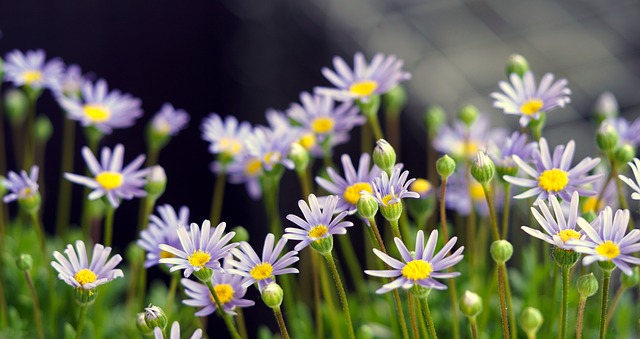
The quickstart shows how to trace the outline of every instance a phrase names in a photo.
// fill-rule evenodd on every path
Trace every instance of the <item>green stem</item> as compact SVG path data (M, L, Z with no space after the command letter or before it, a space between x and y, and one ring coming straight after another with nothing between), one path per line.
M226 169L222 168L218 174L215 181L214 188L214 194L212 200L210 221L212 226L218 225L220 221L223 202L224 196L224 192L226 184Z
M470 327L473 339L478 339L478 335L476 318L474 315L473 317L469 317Z
M507 239L509 226L509 220L511 196L510 197L511 184L505 181L504 188L504 201L503 205L502 224L502 239Z
M579 301L578 310L577 320L576 331L576 339L581 339L582 337L582 329L583 325L584 311L586 303L586 297L581 296Z
M7 326L7 305L5 297L4 284L3 270L0 270L0 328L6 328ZM1 244L4 246L4 243Z
M616 292L610 306L607 314L606 323L605 327L609 327L610 321L611 321L618 303L622 296L626 288L624 286L620 286Z
M315 322L316 338L320 339L323 338L323 328L321 307L321 303L319 277L318 270L317 255L315 251L311 251L311 265L313 284L313 291L315 311Z
M56 221L56 235L60 235L64 236L67 232L69 223L70 214L71 192L71 182L60 176L59 190L57 206ZM69 118L65 118L63 123L61 165L61 173L73 172L74 149L75 137L75 122Z
M29 99L28 111L25 125L26 129L23 137L25 138L24 145L25 146L24 153L23 164L23 168L28 169L34 164L35 158L35 139L34 126L36 111L36 104L38 96L30 94L28 93L31 91L27 91L27 95Z
M449 291L451 302L452 307L453 325L453 335L455 339L460 338L459 327L459 318L457 305L458 305L456 289L455 283L452 277L448 281ZM440 218L441 228L443 233L445 245L449 241L449 237L445 211L446 207L446 190L447 178L442 178L442 181L440 189ZM454 271L451 266L448 270L450 272Z
M5 150L6 144L5 137L7 134L5 128L4 118L5 120L3 96L0 95L0 173L5 174L7 169L7 165L6 148ZM0 86L1 89L1 83Z
M495 210L493 202L493 198L491 192L491 188L488 183L482 183L482 186L485 196L489 209L490 216L494 241L500 240L500 234L498 230L497 221Z
M230 316L223 309L223 307L212 283L211 280L206 283L216 303L216 312L218 316L222 317L231 335L235 339L241 339L241 338Z
M398 220L389 220L394 236L395 237L399 238L401 240L403 239L402 235L401 235L398 223Z
M409 293L408 291L408 301L410 317L411 322L413 331L413 334L415 338L420 338L420 336L417 324L415 305L415 301L413 296L410 291Z
M355 252L352 244L347 236L339 236L338 239L341 251L346 262L352 280L356 288L356 291L358 295L360 300L366 300L367 298L366 291L363 289L366 287L362 268L358 260L358 258Z
M302 195L302 197L305 201L311 193L311 183L310 178L305 168L302 170L296 171L300 183Z
M387 133L388 142L394 147L398 160L400 157L400 150L401 146L400 141L401 141L400 134L400 110L385 110L385 129Z
M45 247L45 238L44 231L42 228L38 218L38 214L39 213L35 212L34 213L30 213L30 214L32 221L34 230L38 239L42 255L43 255L46 259L47 255Z
M345 290L338 273L338 270L332 255L331 252L323 253L334 279L335 284L338 291L346 322L349 335L349 338L354 339L355 336L351 319L348 302Z
M39 339L45 339L44 334L39 303L38 298L31 275L30 276L29 271L25 270L24 273L33 301L34 307L34 320L36 324Z
M77 325L76 328L76 339L78 339L82 338L82 332L84 325L87 312L89 304L85 303L80 306L80 312Z
M422 298L421 301L422 309L424 313L427 323L430 335L432 339L436 339L438 337L437 336L434 323L432 318L428 304L427 298Z
M508 339L510 338L509 325L509 321L507 315L507 309L505 298L506 298L505 285L505 267L504 263L498 263L497 270L498 268L498 285L500 301L501 318L503 333L504 338Z
M569 279L569 273L570 267L565 264L562 268L562 285L563 283L562 292L561 319L560 333L559 336L562 339L566 338L567 329L568 307L568 301Z
M283 316L280 307L276 307L278 308L273 308L274 313L278 323L283 339L288 339L290 338L287 330Z
M371 128L369 124L363 124L360 129L361 133L361 152L364 153L368 153L372 152L373 149L372 132Z
M239 334L240 334L242 338L249 338L247 330L246 323L243 311L241 307L237 307L235 310L236 314L236 322L239 329Z
M105 248L106 247L110 247L112 243L113 231L113 224L115 209L109 202L106 202L105 226L104 233L104 239L103 239Z
M367 114L367 120L372 129L375 140L377 140L384 139L384 135L383 135L379 120L377 116L377 114Z
M90 205L92 202L87 198L91 190L86 186L83 190L83 204L81 216L81 223L84 235L86 239L92 239L91 231L92 222L90 212ZM97 154L97 151L101 138L95 137L95 134L90 134L88 129L85 129L87 140L88 146L91 151L94 155ZM92 175L88 168L85 171L87 176L91 177Z
M341 338L342 336L340 329L340 321L338 318L339 312L337 312L334 300L334 296L331 289L330 284L331 286L328 276L327 267L324 265L317 265L320 275L320 280L322 293L325 301L327 305L328 312L331 322L331 326L330 327L332 331L333 337L337 338ZM316 251L312 251L312 256L316 256L316 263L318 257L320 254Z
M172 307L174 302L175 302L175 296L178 284L181 276L179 272L174 272L172 273L171 274L171 279L167 300L167 304L165 308L165 312L167 316L168 319L170 319Z
M508 308L510 324L511 336L513 338L517 338L517 330L516 323L515 310L512 305L512 297L509 279L508 270L505 265L504 274L506 296L507 308Z
M160 151L160 148L156 147L148 147L147 157L145 165L145 167L149 167L153 166L157 164Z
M606 318L608 302L609 285L611 273L611 270L606 269L603 270L602 291L601 306L600 325L600 329L599 338L604 339L606 332Z

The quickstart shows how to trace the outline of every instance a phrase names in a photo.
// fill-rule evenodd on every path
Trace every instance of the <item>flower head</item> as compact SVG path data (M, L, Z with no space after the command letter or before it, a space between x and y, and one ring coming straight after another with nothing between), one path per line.
M241 242L238 248L233 249L231 253L239 260L230 260L229 264L236 268L227 270L230 273L236 274L249 278L242 284L245 288L256 282L260 291L270 283L274 281L275 276L279 275L300 272L295 268L288 267L299 260L296 251L289 251L278 259L288 239L282 237L274 247L275 236L270 233L266 236L261 259L256 253L254 249L246 242Z
M409 190L408 187L416 180L415 178L407 180L410 171L404 171L400 173L401 169L395 166L390 178L386 172L381 172L379 176L373 179L373 192L369 192L365 190L361 191L361 194L373 195L376 199L382 208L399 203L403 198L418 198L421 196L417 193Z
M629 121L622 117L617 118L613 117L606 120L615 130L619 136L620 144L626 144L631 146L636 147L640 144L640 119L637 119L630 123Z
M213 154L220 155L222 161L227 162L234 159L238 155L245 150L245 141L251 131L251 125L247 122L240 122L233 116L228 116L223 120L217 113L211 113L202 123L201 127L202 133L202 138L210 143L209 151Z
M93 84L87 81L82 86L80 98L60 96L58 99L59 104L68 112L68 117L73 120L79 121L84 127L93 126L100 130L103 133L110 134L113 129L126 128L134 125L136 119L142 116L143 112L141 108L141 100L128 94L123 94L117 90L109 91L107 83L104 79L100 79Z
M161 250L159 244L166 244L177 248L181 246L178 234L178 229L179 225L189 226L189 209L185 206L181 207L178 214L172 206L166 204L157 208L159 216L153 215L149 216L150 222L148 227L140 232L140 238L136 243L147 252L144 267L148 268L157 264L161 258L167 258L174 257L172 253Z
M575 149L575 142L571 139L565 149L564 145L557 146L554 150L552 158L548 145L545 139L541 138L539 141L539 149L534 151L534 156L535 169L527 164L515 154L513 159L520 169L533 179L522 178L506 175L503 177L506 181L518 186L529 187L530 189L514 197L516 199L522 199L538 195L537 199L545 200L550 196L558 195L564 200L571 200L571 195L575 190L582 196L596 195L594 191L579 186L595 181L603 174L586 175L591 170L600 162L599 158L593 159L589 157L585 158L572 168L570 168Z
M295 251L300 251L310 244L311 242L326 238L335 234L346 234L346 227L351 227L354 223L347 221L341 221L348 213L346 210L340 213L334 218L333 216L336 211L338 202L340 198L333 195L326 198L323 210L314 194L310 194L308 198L308 204L303 200L299 200L298 205L305 219L300 218L297 215L289 214L286 218L301 228L286 228L284 238L292 240L296 240L301 241L294 247Z
M497 167L508 168L517 167L512 157L516 155L525 162L531 162L534 151L537 147L537 142L527 142L528 135L515 131L510 136L496 142L496 145L502 145L491 149L493 150L490 154L494 162Z
M174 321L171 327L169 338L164 338L162 329L156 326L153 331L154 335L154 339L181 339L180 330L180 326L178 321ZM203 338L203 332L201 329L197 329L192 335L189 339L199 339Z
M261 159L257 156L253 155L248 152L243 152L234 159L234 161L227 166L226 170L229 177L229 182L236 184L244 183L249 195L252 199L257 200L262 196L262 193L259 179L264 173ZM219 170L217 165L215 163L212 171L216 172Z
M124 276L122 270L114 268L122 261L121 255L116 254L107 261L108 256L111 252L111 247L105 247L100 244L95 244L93 250L91 263L89 262L84 242L80 240L77 240L75 250L70 243L64 252L68 258L66 258L58 251L53 251L53 256L58 261L52 261L51 264L58 273L59 278L69 285L80 289L89 290L93 289L114 279Z
M177 248L167 244L160 244L158 248L173 255L173 257L162 258L158 261L162 264L169 264L176 265L170 268L171 272L178 270L184 269L184 277L188 278L194 271L199 271L204 268L208 268L214 270L221 270L219 260L226 256L230 250L237 246L237 243L226 244L234 237L235 232L229 232L223 236L226 227L226 223L222 222L211 232L211 225L209 220L204 220L201 228L195 223L191 223L189 233L184 225L178 226L178 235L181 246Z
M178 134L178 132L186 127L190 119L189 113L181 109L176 109L169 103L164 103L159 112L156 113L151 122L151 126L154 131L159 134L173 136Z
M631 168L634 175L635 181L628 177L621 175L618 176L620 180L621 180L634 190L630 197L634 200L640 200L640 186L637 184L640 183L640 161L638 158L634 158L633 161L628 163L629 167Z
M31 197L35 195L38 191L39 186L37 182L38 178L39 170L38 166L32 166L28 175L24 169L19 174L12 171L8 171L7 178L1 183L11 192L2 199L5 204L14 201Z
M446 195L445 198L447 208L454 210L461 215L467 215L471 212L472 208L478 213L483 216L489 216L489 209L483 188L481 184L469 175L469 182L463 171L453 173L447 181ZM500 185L496 185L493 190L495 208L501 208L504 202L502 198L504 193L501 189Z
M320 87L316 87L315 92L318 94L330 96L337 100L344 101L356 99L366 100L372 95L385 93L400 83L411 78L409 73L402 71L403 61L399 59L394 55L385 56L379 53L374 56L370 64L367 64L363 54L359 52L354 55L354 66L353 71L342 58L335 56L333 61L335 72L327 68L322 69L323 75L337 88Z
M527 126L531 119L537 120L540 116L540 113L552 110L558 107L563 107L570 102L570 97L571 91L567 86L567 80L563 79L553 82L554 78L553 74L548 73L543 76L538 87L536 85L533 73L529 71L524 74L522 78L516 74L510 74L511 85L502 80L499 85L504 93L495 92L490 95L495 99L493 106L501 109L507 114L521 115L519 122L522 127Z
M145 178L148 173L147 169L139 170L145 159L145 155L140 155L133 160L130 164L123 168L124 146L119 144L114 147L113 151L106 147L102 148L100 163L87 146L83 147L82 154L87 166L93 177L87 177L70 173L65 173L65 178L72 182L86 186L93 190L88 196L89 200L94 200L106 195L107 198L113 207L118 207L120 203L120 198L127 199L146 196L146 192L143 188L146 182Z
M376 293L385 293L400 287L407 289L417 285L438 290L444 290L448 287L435 279L446 279L459 276L460 272L439 272L453 266L462 260L464 247L461 247L452 254L444 258L453 247L457 240L457 236L450 239L434 257L434 253L438 238L438 230L432 231L426 244L424 242L424 234L421 229L417 234L414 254L411 253L399 238L394 239L396 245L403 261L398 260L376 249L373 250L376 255L391 268L387 270L365 270L366 274L377 277L390 278L398 278L378 289Z
M6 55L4 67L5 75L5 79L17 86L26 86L35 89L47 88L53 90L58 90L64 69L64 64L58 59L51 60L47 62L44 50L31 50L24 53L18 50L14 50Z
M76 65L68 65L61 79L59 88L58 89L58 93L68 97L79 97L83 84L87 81L83 75L80 66Z
M487 116L481 114L469 127L463 122L458 120L454 121L453 126L443 125L438 131L433 141L434 148L441 153L449 155L457 160L466 159L472 160L479 150L487 149L490 144L497 143L493 140L500 140L504 139L505 131L501 129L490 129L490 122Z
M287 158L291 145L297 138L296 134L283 129L277 129L273 130L262 126L258 126L247 136L246 143L247 148L250 155L261 161L262 167L265 171L270 171L276 166L280 164L289 169L293 169L294 165L293 161Z
M540 209L540 212L531 206L531 211L535 218L546 234L535 229L523 225L521 229L530 235L557 247L566 250L572 249L567 245L567 241L573 239L579 239L583 237L583 233L576 231L576 225L578 217L579 197L578 192L573 192L570 204L568 216L566 217L560 204L555 196L550 196L549 199L554 212L555 218L551 213L546 203L539 199L534 205Z

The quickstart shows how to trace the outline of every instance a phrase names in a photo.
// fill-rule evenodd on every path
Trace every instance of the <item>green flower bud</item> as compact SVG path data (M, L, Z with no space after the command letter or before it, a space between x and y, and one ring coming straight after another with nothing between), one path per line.
M19 89L14 88L8 90L5 94L5 108L7 117L12 124L21 124L26 117L28 110L29 106L29 102L27 96L23 91Z
M239 225L232 228L231 231L236 233L235 234L231 241L232 242L234 242L249 241L250 235L246 228L242 226Z
M622 144L615 148L613 152L613 158L616 163L620 165L626 164L634 158L636 154L635 149L632 145L626 144Z
M401 201L399 201L395 203L388 202L390 203L383 203L380 207L380 211L384 218L390 222L399 220L403 212L403 205Z
M598 124L607 119L617 117L619 114L619 108L618 103L615 96L610 92L603 92L598 98L595 104L593 109L593 113Z
M145 185L145 189L149 197L153 199L156 199L164 193L166 187L167 179L166 172L160 165L156 165L152 166L147 177L147 182Z
M522 55L518 54L513 54L509 56L505 69L505 72L508 78L512 73L518 74L522 78L526 72L530 70L528 62Z
M83 288L79 287L74 289L74 297L77 303L81 304L82 305L90 304L94 301L97 296L97 289L95 288L87 290Z
M153 119L149 121L145 130L145 139L148 147L153 150L157 151L165 147L171 139L171 135L169 132L169 128L164 128L155 123Z
M381 169L390 174L396 162L396 154L394 148L387 141L383 139L379 139L376 143L373 153L373 159L375 164Z
M274 309L279 308L283 300L283 292L282 288L275 282L268 285L262 290L262 294L261 296L264 303L269 307Z
M583 298L587 298L593 295L597 292L598 288L598 282L596 278L593 273L589 273L581 276L577 279L577 288L579 295Z
M36 118L34 128L35 132L35 136L38 142L42 143L46 143L51 137L53 133L53 126L50 120L47 116L41 115Z
M542 313L538 309L531 307L526 307L522 312L520 316L520 325L524 332L528 334L531 337L535 337L535 335L543 323L544 319Z
M609 272L613 271L616 267L615 263L614 263L610 260L608 261L598 261L598 264L603 271L609 271Z
M555 245L552 251L552 255L558 265L562 268L570 268L574 266L580 258L581 254L572 250L568 250L562 249L556 246Z
M198 270L194 270L193 274L203 283L206 284L211 280L213 274L213 270L207 267L203 267Z
M329 255L331 252L333 248L333 237L334 236L330 235L328 237L322 238L316 240L311 242L310 245L313 249L324 255Z
M395 116L399 115L406 105L407 101L407 93L405 89L402 85L397 85L391 89L383 95L383 98L385 106L385 112L390 115Z
M377 118L377 116L380 105L381 100L379 95L371 95L368 100L364 102L360 99L356 101L356 103L360 110L363 115L369 119L373 118Z
M508 241L504 240L497 240L492 243L490 247L490 251L491 255L495 262L499 264L503 264L507 262L511 257L513 253L513 246Z
M38 212L40 208L41 204L41 196L39 192L34 193L29 195L25 197L18 198L18 204L26 213L30 215Z
M16 264L19 270L24 271L30 271L33 266L33 259L31 255L22 253L24 254L19 255L18 259L16 260Z
M542 132L546 122L546 112L541 111L538 119L531 119L528 125L528 127L532 132L534 136L535 139L539 139L542 135Z
M481 297L477 294L473 292L467 290L460 301L459 306L462 313L468 317L474 317L478 315L482 311L483 307L483 303Z
M462 107L458 113L458 119L464 123L468 127L472 125L477 119L479 115L480 114L478 109L474 106L469 104Z
M443 180L446 179L450 176L455 172L456 164L455 162L449 155L445 154L436 161L436 170L439 175Z
M377 214L379 206L377 200L373 196L366 194L362 194L356 204L358 213L365 219L373 218Z
M630 275L625 274L621 274L621 283L625 288L629 288L633 287L637 285L640 279L640 273L639 268L640 267L636 266L632 268L632 274Z
M158 327L164 330L166 327L168 319L165 313L162 308L149 304L149 306L145 308L145 322L148 327L152 329Z
M446 123L446 113L442 107L438 106L431 106L426 109L425 115L425 122L428 135L431 138L435 137L442 125Z
M479 151L476 155L475 159L472 164L470 170L473 177L477 181L482 184L486 184L490 182L493 178L495 174L495 166L492 160L483 152Z
M136 326L141 333L146 335L147 334L151 334L153 330L153 329L149 327L146 323L145 316L145 312L139 312L141 313L137 313L136 324Z
M304 172L308 166L310 158L309 151L300 144L298 143L293 143L290 150L289 154L289 158L294 162L296 172Z
M369 325L365 324L361 325L357 332L356 338L361 339L372 339L376 338L375 333L375 331Z
M420 285L418 284L414 284L409 291L413 296L420 300L420 299L424 299L428 298L429 294L431 293L431 289ZM415 257L415 253L414 252L410 253Z
M599 149L605 152L611 151L617 146L619 139L618 134L613 126L607 121L603 121L598 129L596 133L596 143Z

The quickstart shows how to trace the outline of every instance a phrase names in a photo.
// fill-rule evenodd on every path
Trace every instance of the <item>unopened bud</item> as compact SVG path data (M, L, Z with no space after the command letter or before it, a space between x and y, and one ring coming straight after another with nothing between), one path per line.
M283 300L283 291L281 287L276 283L271 283L262 290L261 295L263 302L269 307L274 309L279 308Z
M16 260L16 264L19 270L24 271L30 271L33 266L33 258L28 254L24 254L24 253L19 255L18 259Z
M632 268L632 270L631 275L623 274L621 274L621 280L622 286L626 287L624 288L629 288L633 287L637 285L640 279L639 268L640 267L636 266Z
M508 78L513 72L522 78L526 72L530 70L528 62L522 55L518 54L513 54L509 56L505 69L505 72Z
M145 189L150 197L156 199L163 194L166 188L167 178L165 170L160 165L156 165L151 167L147 176L147 181L145 185Z
M446 154L445 154L436 161L436 170L442 179L446 179L450 176L455 172L456 164L454 160Z
M373 196L366 194L361 194L359 199L356 205L358 213L364 218L367 219L373 218L377 214L379 207L377 200Z
M29 103L27 95L21 89L14 88L7 91L5 95L5 109L7 117L12 124L19 124L23 122L26 117L28 111Z
M504 240L497 240L492 243L490 247L490 252L493 259L499 264L503 264L508 261L511 257L513 253L513 246L508 241Z
M373 159L375 164L381 169L389 174L390 174L396 162L396 153L392 145L383 139L379 139L376 143L373 153Z
M136 326L141 333L145 334L149 334L154 330L146 324L145 316L145 312L139 312L141 313L137 313L136 324Z
M593 111L597 123L601 123L601 122L610 118L616 118L619 114L619 108L618 103L615 97L612 93L607 91L601 94L598 98L594 106Z
M402 85L397 85L391 89L383 95L383 98L385 106L385 110L386 114L394 115L395 116L399 115L406 105L407 99L407 93Z
M425 115L425 122L427 130L428 136L431 138L435 137L442 125L446 123L446 113L442 107L438 106L431 106L426 109Z
M458 119L464 123L468 127L472 125L477 119L479 115L479 111L475 106L471 105L464 105L460 110L458 114Z
M34 128L36 140L41 143L46 143L51 137L53 133L53 126L50 120L47 116L41 115L36 118Z
M522 312L520 316L520 325L524 332L528 334L531 337L535 337L535 335L544 322L543 314L537 309L532 307L526 307Z
M250 235L246 228L242 226L239 225L232 228L231 231L236 233L232 239L232 242L239 242L244 241L248 242L249 241Z
M145 322L148 327L152 329L156 327L163 329L165 329L168 321L167 317L164 311L160 307L150 304L145 309Z
M289 154L289 158L293 161L295 168L296 172L304 172L308 166L310 158L309 151L299 143L293 143L290 150Z
M618 164L625 164L629 162L634 158L636 154L635 149L632 145L626 144L622 144L615 148L613 152L613 157L614 161Z
M580 296L584 298L588 298L596 293L598 289L598 285L597 278L592 274L594 273L591 273L580 276L577 280L577 290Z
M486 184L490 182L493 178L495 174L495 166L493 162L484 152L481 151L477 153L470 170L473 177L477 181L482 184Z
M465 315L469 317L474 317L478 315L483 309L483 305L481 297L477 294L473 292L467 290L460 301L460 305L459 305L461 312Z
M605 152L611 151L617 146L619 139L618 134L613 126L607 121L603 121L598 129L596 133L596 143L599 149Z

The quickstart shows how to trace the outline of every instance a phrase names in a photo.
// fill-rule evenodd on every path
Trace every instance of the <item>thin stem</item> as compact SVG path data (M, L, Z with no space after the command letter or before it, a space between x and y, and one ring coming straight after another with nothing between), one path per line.
M586 297L580 297L578 308L577 322L576 329L576 339L581 339L582 337L582 329L583 325L584 311L586 303Z
M569 278L569 273L570 267L566 266L562 266L562 285L563 283L562 292L561 319L561 322L559 338L563 339L566 337L567 329L568 307L568 300Z
M498 263L497 269L498 279L498 285L500 301L501 317L503 331L503 335L506 339L510 338L509 325L509 321L507 315L506 303L505 298L506 293L505 292L505 278L504 280L505 275L504 270L505 272L505 267L504 263Z
M36 323L38 335L39 339L45 339L44 334L39 303L38 298L31 275L30 276L29 271L25 270L24 273L33 301L34 307L34 320Z
M403 238L399 229L398 220L390 220L389 222L391 226L394 236L395 237L399 238L401 241Z
M425 317L420 317L418 324L419 325L420 333L421 336L418 338L425 338L425 339L429 338L429 336L426 323L426 319L423 318ZM419 299L414 299L414 300L416 307L416 311L419 315L423 314Z
M415 305L415 301L413 296L410 291L409 293L408 291L408 301L410 317L414 338L418 338L420 337L418 328L417 323Z
M603 270L602 291L601 305L600 326L600 331L599 338L604 339L606 331L606 318L608 302L609 285L611 273L611 270L607 270Z
M339 276L337 267L333 258L333 256L330 251L329 253L323 254L327 262L334 279L335 284L339 295L342 306L349 335L349 338L354 339L355 336L351 319L348 302L345 290L343 285Z
M385 139L384 138L380 124L377 114L367 114L367 118L368 122L372 129L375 140Z
M239 330L239 334L240 334L242 338L249 338L247 330L246 323L243 311L241 307L236 307L235 311L237 315L236 316L236 322Z
M27 90L27 95L29 99L28 111L25 125L26 129L24 135L24 142L25 150L24 148L23 168L28 169L34 164L35 158L35 142L34 123L35 121L37 96L29 93Z
M452 308L453 324L453 333L454 339L456 339L460 337L459 328L459 318L457 305L458 305L456 289L455 283L453 278L448 279L449 292L451 301ZM447 225L445 207L446 209L446 190L447 178L442 178L442 181L440 189L440 222L445 244L449 241L448 229ZM448 271L452 273L453 268L449 266Z
M364 153L370 153L373 149L372 132L371 128L369 124L365 124L363 125L362 125L360 130L361 134L361 152Z
M447 178L443 178L441 183L440 192L440 210L439 208L440 216L440 222L445 244L449 241L449 238L446 217L446 203L445 205L446 192Z
M113 231L113 224L115 209L108 201L105 205L106 205L105 224L104 235L104 239L103 239L105 248L106 247L110 247L112 243Z
M224 196L224 192L226 184L226 169L222 168L218 174L215 181L214 188L214 194L212 200L210 221L212 225L218 225L220 221L223 202Z
M273 308L274 313L276 317L281 333L284 339L288 339L290 338L287 330L283 316L280 307L276 307L278 308Z
M490 216L494 240L500 240L500 234L498 230L496 214L495 211L490 187L488 183L483 183L482 186L485 196L489 209Z
M311 193L311 185L310 178L305 168L302 170L296 171L300 183L302 195L303 199L307 200L307 198Z
M478 339L478 335L476 318L474 315L473 317L469 317L470 327L472 335L472 339Z
M504 187L504 201L503 205L502 224L502 239L507 239L508 231L509 227L509 217L511 197L510 195L511 185L509 182L505 182Z
M171 280L167 298L167 304L165 308L165 312L166 314L168 319L170 319L172 307L174 302L175 302L175 296L178 284L181 276L179 272L174 272L172 273L171 274Z
M86 239L92 239L92 221L90 211L91 208L90 205L95 202L89 200L88 197L90 190L87 186L83 190L83 204L81 216L81 224L83 231L83 233ZM87 141L89 148L93 154L97 154L98 147L100 142L101 138L91 137L91 133L87 132L90 130L86 129L85 130L87 137ZM87 176L91 177L92 175L88 167L85 171Z
M70 217L71 193L71 182L62 177L61 175L59 185L59 192L57 205L56 222L56 235L64 235L67 233ZM63 125L63 131L62 135L63 139L62 143L61 166L61 173L72 172L73 170L75 135L75 121L65 117Z
M608 327L613 316L618 303L621 298L623 294L623 293L626 289L624 286L620 286L616 292L609 308L607 315L606 321L606 325L604 326Z
M424 313L425 317L427 321L427 325L429 330L430 335L432 339L436 339L438 337L437 336L434 323L432 318L428 304L427 298L422 298L421 301L422 309Z
M337 309L335 305L334 298L330 285L331 285L328 276L327 267L324 265L317 265L318 270L319 268L321 288L324 299L326 303L331 323L330 327L332 331L333 337L338 338L342 337L342 334L340 330L340 321L338 318L338 314ZM316 251L312 251L312 256L316 256L316 262L320 254Z
M504 275L506 295L507 308L509 313L511 336L513 338L517 338L517 331L516 322L515 311L512 305L512 297L509 279L508 272L505 266Z
M78 339L82 338L82 332L84 325L85 320L89 304L85 303L83 303L80 307L80 312L77 325L76 328L76 339Z
M5 297L4 285L4 281L2 271L4 270L0 270L0 328L5 328L7 325L7 303ZM4 247L4 243L2 243L3 245Z
M33 224L33 227L39 242L40 247L42 255L46 257L45 242L44 230L42 228L38 218L38 214L39 213L35 212L30 214Z
M316 338L320 339L323 338L323 327L321 307L321 302L320 289L318 269L317 254L314 250L310 253L311 255L311 265L313 285L313 292L315 311L315 322Z
M241 339L241 338L230 316L223 310L223 306L216 292L211 280L206 283L207 284L212 295L216 303L216 313L221 317L222 317L231 335L235 339Z
M365 288L365 281L363 275L363 271L353 247L353 245L347 236L339 236L338 239L340 249L347 264L348 270L355 286L357 294L362 301L367 299Z
M400 110L393 109L391 110L385 110L385 129L387 133L388 142L393 146L396 152L397 158L400 158L400 140L401 142L400 133Z

